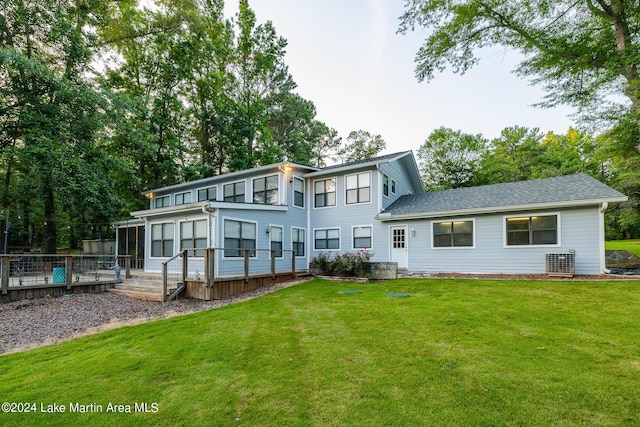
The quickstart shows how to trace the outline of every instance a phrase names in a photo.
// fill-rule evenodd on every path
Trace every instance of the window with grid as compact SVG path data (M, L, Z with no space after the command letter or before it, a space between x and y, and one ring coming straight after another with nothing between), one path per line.
M207 220L199 220L193 221L182 222L180 225L180 250L189 249L197 249L192 252L190 250L190 255L199 257L204 256L204 251L203 249L207 247Z
M330 179L315 181L314 186L314 192L315 206L316 208L320 207L335 206L336 204L336 181L334 177Z
M364 227L353 227L353 249L370 249L372 246L372 227L368 226Z
M339 229L321 229L315 230L314 239L314 247L316 250L339 249L340 231Z
M184 192L175 195L175 205L178 205L191 203L191 192Z
M553 245L558 243L558 222L557 215L545 215L543 216L537 216L510 218L506 218L507 246L538 245Z
M151 257L169 257L173 256L174 230L174 223L164 223L162 224L153 224L151 228Z
M305 256L305 230L298 228L292 228L292 248L294 252L295 256Z
M294 206L303 207L304 207L304 180L301 179L296 177L295 179L294 177Z
M224 257L244 257L244 249L256 249L256 224L254 223L225 219L224 222ZM250 256L254 257L256 253L255 251L250 251Z
M224 202L245 203L245 182L243 181L224 185L223 188Z
M366 172L347 176L346 177L346 203L349 204L363 203L370 202L370 188L371 190L370 181L370 172Z
M449 221L445 222L433 222L433 247L473 247L473 221Z
M259 178L253 180L253 203L273 205L278 204L278 176L276 175Z
M198 192L198 201L215 201L217 198L217 191L215 186L203 189L199 189Z

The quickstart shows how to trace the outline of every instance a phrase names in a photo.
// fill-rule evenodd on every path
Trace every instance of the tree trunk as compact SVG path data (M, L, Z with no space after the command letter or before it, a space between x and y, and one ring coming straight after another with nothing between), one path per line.
M57 250L57 231L54 190L50 180L45 183L43 190L45 226L45 235L44 254L55 254Z

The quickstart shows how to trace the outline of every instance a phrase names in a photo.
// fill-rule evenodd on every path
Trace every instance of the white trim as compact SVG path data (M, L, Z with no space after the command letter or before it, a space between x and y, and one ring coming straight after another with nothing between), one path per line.
M476 218L451 218L449 219L442 219L434 220L430 221L430 228L431 250L463 250L476 249ZM439 223L451 223L454 222L472 222L472 237L473 241L471 246L456 246L436 247L434 240L434 224Z
M554 212L530 212L508 215L503 215L502 219L503 237L503 248L508 249L520 249L527 248L525 249L538 248L547 248L560 247L562 246L561 219L561 211L556 211ZM556 224L556 230L557 244L541 244L539 245L535 244L521 245L507 245L507 234L506 223L508 218L521 218L539 216L555 216L557 217Z
M627 200L626 197L622 198L618 198L583 200L557 202L553 202L523 205L501 206L494 206L479 208L464 209L445 211L440 211L424 212L412 214L405 214L393 215L389 213L382 213L377 215L375 219L383 221L438 218L442 217L461 216L489 213L497 214L503 212L515 212L532 210L559 209L573 207L579 207L599 205L604 202L622 202Z
M197 188L195 190L196 199L198 203L207 202L218 201L219 192L218 190L218 186L219 185L215 184L210 186L205 187ZM212 187L215 191L215 199L211 200L210 199L198 200L199 198L199 192L205 190L208 192L209 188L210 190Z
M277 257L276 255L276 259L280 259L284 258L285 242L285 229L283 225L269 223L267 227L270 231L268 240L269 244L269 248L271 251L272 236L272 232L273 228L277 228L281 229L282 237L281 244L282 242L281 255L282 256Z
M312 232L313 250L315 252L336 251L340 251L342 246L341 244L342 242L342 231L340 226L334 227L335 226L330 226L328 227L320 227L312 229ZM337 230L339 231L339 235L338 239L339 247L337 248L333 248L317 249L315 243L316 239L315 236L315 232L319 230Z
M253 203L254 189L254 181L258 179L262 179L271 177L276 176L277 180L277 184L278 198L277 196L278 203L275 205L283 205L287 203L283 201L283 193L282 189L287 187L283 187L283 174L279 172L268 174L255 176L250 178L251 189L250 194L250 201L246 203L253 205L266 205L271 206L274 204L264 203ZM265 202L266 200L266 179L265 181ZM284 199L286 202L286 195Z
M226 202L225 199L225 194L224 190L225 186L232 185L234 185L234 191L235 189L235 184L242 182L244 183L244 203L247 204L247 203L253 205L252 200L252 191L247 192L247 190L249 186L246 178L243 180L232 181L225 183L222 184L222 195L221 201L226 203L230 203L239 204L243 202ZM250 193L251 197L251 201L247 201ZM235 190L234 192L234 199L235 197Z
M306 202L307 204L306 195L306 180L303 178L297 176L293 176L292 197L292 206L295 208L302 209L306 209ZM295 204L295 184L296 180L302 181L303 191L303 206L299 206Z
M604 273L610 273L610 270L606 266L605 238L605 212L608 207L608 203L604 202L598 210L598 239L599 251L600 267L600 271Z
M344 183L344 206L346 207L367 205L373 203L372 199L373 179L371 171L362 171L342 176ZM347 191L349 190L347 187L347 177L362 175L360 174L369 174L369 201L365 202L361 202L347 203ZM358 191L359 196L359 189L362 187L356 187L355 190ZM358 180L358 178L355 179Z
M179 243L176 238L177 220L173 219L168 221L162 221L150 222L148 223L149 227L149 238L148 242L149 246L149 259L159 260L164 259L168 259L178 253ZM172 254L168 256L154 256L152 244L153 240L153 225L163 225L165 224L172 224L174 228L173 233L172 239L173 243ZM164 242L166 239L163 238L161 241Z
M258 236L259 230L258 225L258 221L234 218L235 217L228 217L224 216L226 217L221 217L221 226L222 248L229 250L237 250L232 248L224 248L225 236L225 220L229 220L238 222L243 223L251 223L255 224L255 235L256 249L258 249ZM226 260L243 260L243 257L225 257L225 251L223 250L221 259ZM258 257L258 251L256 251L255 257L249 257L257 259ZM238 249L239 250L243 249Z
M372 250L374 246L374 228L372 224L368 224L364 225L355 225L351 227L351 249L355 251L360 250ZM354 231L355 228L369 228L371 231L370 238L371 242L371 246L369 247L356 247L354 246L354 242L355 238Z
M291 249L293 252L293 230L303 230L304 232L304 241L302 242L304 245L304 255L295 255L294 253L295 258L306 258L309 247L308 242L308 236L307 229L302 227L295 226L291 226L290 229L290 237Z
M311 181L311 191L312 205L312 209L327 209L336 208L338 205L338 197L337 199L338 191L338 179L337 175L332 177L322 178ZM318 181L322 181L331 180L332 178L335 182L335 205L329 205L318 207L316 207L315 202L315 183ZM322 194L327 194L326 192Z

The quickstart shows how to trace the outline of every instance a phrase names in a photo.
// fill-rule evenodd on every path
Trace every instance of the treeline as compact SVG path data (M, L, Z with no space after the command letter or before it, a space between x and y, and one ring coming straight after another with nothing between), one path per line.
M543 133L538 129L531 129L517 126L504 129L499 137L489 140L480 135L467 134L447 128L441 128L432 132L417 152L420 170L426 190L436 190L492 184L549 177L577 173L586 173L617 189L629 197L628 202L609 207L606 216L606 234L609 239L640 238L640 212L639 207L640 185L640 155L635 144L640 140L633 130L637 128L632 122L627 128L624 123L610 131L596 137L569 127L567 134Z
M352 159L385 149L381 136L355 130L343 141L336 131L317 119L314 104L295 93L296 84L285 63L286 40L279 36L270 21L260 25L246 0L239 1L238 12L232 20L223 16L223 0L184 0L157 2L84 0L13 0L0 2L0 171L2 178L0 197L3 225L10 224L11 246L43 246L48 253L60 246L79 247L83 238L99 238L114 232L107 226L115 219L127 218L130 211L148 207L148 201L140 194L145 190L284 160L321 167L330 158Z

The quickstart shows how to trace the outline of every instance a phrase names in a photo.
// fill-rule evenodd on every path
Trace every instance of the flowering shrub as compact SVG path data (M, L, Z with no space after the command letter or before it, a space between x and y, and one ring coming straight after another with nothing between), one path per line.
M355 253L349 252L334 255L330 252L322 252L311 260L312 264L319 268L322 273L326 275L334 275L356 277L370 277L371 269L370 259L373 255L365 249Z

